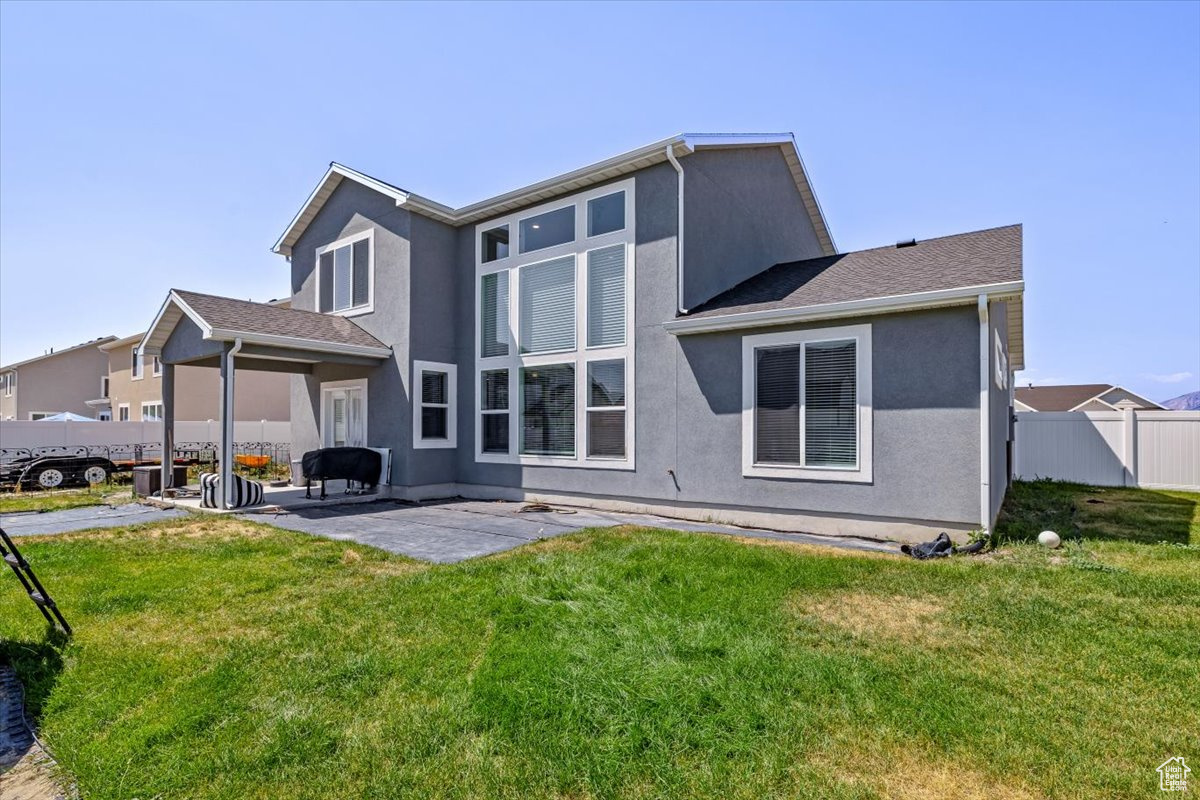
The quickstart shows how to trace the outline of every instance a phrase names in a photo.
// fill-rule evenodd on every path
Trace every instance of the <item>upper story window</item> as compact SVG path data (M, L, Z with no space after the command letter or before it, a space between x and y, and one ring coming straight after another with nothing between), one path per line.
M162 375L162 363L160 357L156 355L152 357L152 376L157 377Z
M509 225L502 225L485 231L481 235L481 259L483 263L487 263L509 257Z
M602 196L588 201L587 206L587 235L591 237L622 230L625 226L625 195L623 191Z
M747 336L743 338L743 474L749 476L866 482L871 481L872 425L870 324Z
M0 375L0 387L3 391L4 397L11 397L16 386L17 378L17 374L14 370Z
M522 219L519 223L520 250L522 254L570 242L575 239L575 206L571 205Z
M631 470L634 465L633 297L634 253L634 180L626 180L477 225L476 369L471 381L474 385L475 457L476 461ZM509 231L517 231L517 248L503 250Z
M131 378L137 381L143 377L143 365L144 357L135 346L131 352Z
M110 380L109 376L101 376L101 391L100 398L108 398L110 395Z
M373 229L337 241L317 249L317 307L320 312L351 315L373 311L374 260Z

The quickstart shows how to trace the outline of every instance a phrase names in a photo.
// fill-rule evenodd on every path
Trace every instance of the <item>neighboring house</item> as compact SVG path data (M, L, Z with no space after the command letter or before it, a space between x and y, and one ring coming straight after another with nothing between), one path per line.
M88 401L97 418L121 421L160 421L163 415L162 365L158 356L144 357L136 351L145 332L110 342L101 348L108 354L108 372L99 383L100 396ZM285 373L271 372L246 372L236 388L236 419L244 421L288 421L290 412L290 376ZM209 420L219 418L220 387L218 375L212 370L183 366L176 374L176 420Z
M391 449L390 495L412 499L448 496L545 500L817 532L908 538L992 526L1008 485L1012 371L1023 368L1022 228L1014 226L839 254L790 135L687 135L675 137L457 210L333 163L273 249L291 262L292 310L177 290L170 293L140 347L166 364L215 366L236 385L254 369L292 372L292 447L297 453L324 445L366 445Z
M1137 410L1163 410L1162 406L1121 387L1108 384L1093 384L1037 386L1031 384L1015 389L1014 407L1018 412L1116 411L1119 403L1134 403Z
M20 362L0 367L0 420L37 420L57 413L68 412L91 417L95 414L86 402L94 396L102 376L107 372L108 357L101 347L115 338L111 336L97 339Z

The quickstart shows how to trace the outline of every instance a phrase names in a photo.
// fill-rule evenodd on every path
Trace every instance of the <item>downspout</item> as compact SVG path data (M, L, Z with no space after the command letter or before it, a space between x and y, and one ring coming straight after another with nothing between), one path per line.
M989 309L988 296L981 293L978 297L980 378L979 386L980 392L980 512L981 528L990 534L991 521L990 460L990 399L989 328Z
M684 305L684 172L679 162L674 154L672 145L666 145L666 157L677 173L677 207L678 211L677 228L677 311L680 316L685 315L688 310Z
M222 441L223 445L221 479L223 508L229 508L234 496L233 483L234 444L235 421L234 405L235 357L241 351L243 344L242 338L238 337L227 355L227 374L225 384L225 414L222 420Z

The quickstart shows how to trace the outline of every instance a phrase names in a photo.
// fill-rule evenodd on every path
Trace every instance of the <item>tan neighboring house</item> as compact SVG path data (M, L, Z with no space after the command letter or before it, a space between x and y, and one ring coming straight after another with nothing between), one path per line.
M1026 412L1115 411L1120 403L1133 403L1136 410L1163 410L1162 406L1122 387L1109 384L1094 384L1035 386L1031 385L1015 388L1014 411Z
M65 412L94 417L96 411L87 402L94 397L103 377L108 371L108 353L101 349L116 338L107 336L13 364L0 366L0 420L37 420L43 417Z
M90 416L117 421L157 421L162 417L162 369L158 356L143 357L134 350L145 334L138 333L119 339L115 339L100 347L107 357L107 373L97 380L89 402ZM240 421L287 421L290 417L290 376L285 373L249 371L239 375L235 385L235 418ZM219 419L219 371L200 367L177 366L175 378L175 419L201 421Z

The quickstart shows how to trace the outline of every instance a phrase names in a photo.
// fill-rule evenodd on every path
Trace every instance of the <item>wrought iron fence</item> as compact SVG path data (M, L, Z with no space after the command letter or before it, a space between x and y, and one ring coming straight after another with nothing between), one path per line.
M127 479L134 467L162 464L162 442L17 448L0 448L0 489L43 490L89 485L99 473L93 467L103 468L105 483L120 483ZM290 442L247 441L234 443L234 472L259 479L284 479L290 474ZM216 471L220 456L219 441L176 442L172 456L175 463L188 466L190 481L201 471ZM49 479L37 479L43 472L51 472Z

